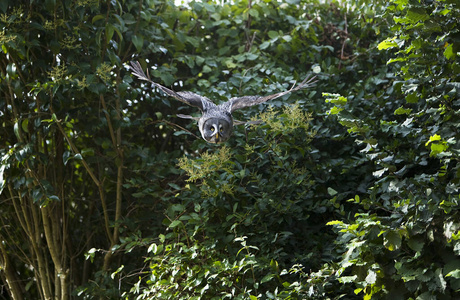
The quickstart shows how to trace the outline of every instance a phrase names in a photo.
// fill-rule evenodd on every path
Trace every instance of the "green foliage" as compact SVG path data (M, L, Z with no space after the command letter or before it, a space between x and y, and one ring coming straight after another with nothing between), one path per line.
M310 214L319 209L321 204L312 201L308 187L312 185L308 169L304 166L308 156L308 145L313 135L308 129L309 119L297 106L286 108L276 119L273 112L262 113L261 118L269 122L247 133L251 144L231 148L224 146L211 152L204 152L197 158L181 157L178 165L188 173L188 182L195 182L193 186L189 184L175 196L180 202L170 207L167 212L167 226L173 232L160 236L160 245L152 244L149 259L151 271L132 291L140 294L139 299L151 297L162 299L213 299L263 297L288 297L291 293L285 290L291 284L280 277L281 270L276 260L304 259L302 251L292 251L293 241L289 238L299 231L308 234L312 229L294 227L311 219ZM319 240L311 240L311 248L320 247ZM298 121L306 122L299 126L292 126Z
M161 218L151 217L151 213L161 209L160 196L169 196L164 179L178 172L170 160L176 159L180 153L165 139L151 138L168 133L167 125L158 120L156 108L145 101L134 103L138 93L131 87L132 79L125 70L124 64L134 56L133 36L145 34L164 23L160 20L151 18L151 14L158 15L164 8L161 1L136 2L60 1L17 2L2 1L0 25L2 51L0 55L1 167L1 186L0 237L2 244L0 251L1 279L8 284L10 295L15 298L57 298L68 299L78 285L86 286L80 290L94 291L93 296L115 296L119 294L117 286L109 276L111 269L118 269L121 262L129 270L137 269L137 262L130 263L129 255L120 256L124 249L118 245L129 238L133 239L144 221L149 220L150 227L142 226L142 235L149 236L161 227ZM85 260L84 252L92 253L92 261ZM146 166L154 166L155 172L145 173ZM130 215L124 211L136 212Z
M0 277L12 298L226 299L371 299L390 298L405 299L452 298L460 288L460 240L458 216L459 188L458 142L459 70L459 9L456 1L316 1L276 1L190 2L188 7L177 7L167 1L64 1L0 2L0 157ZM247 125L235 127L234 137L224 145L208 145L198 137L197 125L174 116L191 109L132 77L126 65L130 60L140 60L155 81L178 90L191 90L219 102L234 96L275 93L287 89L313 72L319 79L315 87L234 114L237 119L254 121Z
M454 51L458 43L458 18L460 10L454 1L391 1L385 13L393 19L391 27L393 35L380 42L378 49L392 52L384 80L386 87L372 103L377 106L372 109L368 106L362 111L349 105L351 97L333 96L335 106L330 111L335 112L339 120L357 139L357 143L364 146L362 152L375 164L374 179L367 192L349 200L363 208L350 220L329 222L336 228L338 235L337 244L344 248L344 253L337 270L343 274L338 280L345 284L352 283L357 294L363 294L366 299L394 298L403 299L413 298L422 299L434 298L451 299L458 290L460 282L453 275L458 267L458 245L455 237L459 228L457 204L458 200L458 159L456 130L458 121L456 110L458 95L457 82L459 78L458 60ZM347 101L337 102L344 97Z

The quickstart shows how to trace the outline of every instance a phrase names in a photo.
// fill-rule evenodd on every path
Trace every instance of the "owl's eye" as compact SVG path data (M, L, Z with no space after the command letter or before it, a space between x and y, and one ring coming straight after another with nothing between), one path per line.
M223 127L220 127L220 132L222 133L224 131Z
M213 133L215 130L215 128L214 127L210 127L210 129Z

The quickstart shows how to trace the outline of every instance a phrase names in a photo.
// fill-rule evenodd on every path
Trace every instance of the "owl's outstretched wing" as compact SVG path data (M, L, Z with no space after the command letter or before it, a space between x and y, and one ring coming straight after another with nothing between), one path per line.
M206 110L210 106L216 105L209 99L205 97L199 95L192 92L176 92L157 83L151 80L148 74L146 75L142 69L140 63L136 61L132 61L130 66L132 73L140 79L147 81L153 84L167 94L182 102L191 106L198 107L202 111Z
M285 95L301 89L311 87L315 82L316 76L314 77L308 77L298 85L295 88L294 86L290 89L286 91L266 96L248 96L236 97L232 98L227 102L230 107L230 111L232 112L239 109L259 104Z

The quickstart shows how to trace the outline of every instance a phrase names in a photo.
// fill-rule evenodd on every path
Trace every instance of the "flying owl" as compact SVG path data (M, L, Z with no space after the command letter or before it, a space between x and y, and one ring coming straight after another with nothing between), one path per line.
M144 73L139 62L131 62L132 73L140 79L150 82L167 94L182 102L191 106L199 108L202 113L202 117L195 117L188 115L177 114L178 117L183 118L197 120L200 132L204 140L211 143L219 143L227 141L232 133L234 125L245 124L242 122L233 120L232 114L235 110L259 104L285 95L303 88L307 88L313 84L315 77L311 78L307 77L304 81L297 86L286 91L266 96L250 96L234 97L223 103L218 105L214 104L209 98L190 92L176 92L152 81L149 76Z

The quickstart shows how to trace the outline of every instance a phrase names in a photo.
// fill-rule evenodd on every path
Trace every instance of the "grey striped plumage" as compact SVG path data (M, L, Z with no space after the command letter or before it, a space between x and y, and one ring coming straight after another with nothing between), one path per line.
M315 77L311 78L307 77L301 84L286 91L266 96L250 96L236 97L232 98L226 102L218 105L214 104L209 98L190 92L176 92L152 81L149 76L144 73L139 62L131 62L131 68L134 75L143 80L150 82L167 94L175 98L180 101L192 106L197 107L201 110L202 116L198 118L187 115L177 114L178 117L197 120L200 132L204 140L211 143L216 143L225 142L231 135L233 131L234 121L232 116L232 112L239 109L259 104L285 95L303 88L311 86L314 82Z

